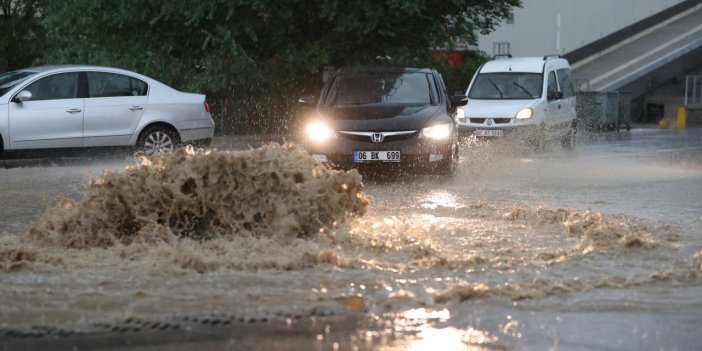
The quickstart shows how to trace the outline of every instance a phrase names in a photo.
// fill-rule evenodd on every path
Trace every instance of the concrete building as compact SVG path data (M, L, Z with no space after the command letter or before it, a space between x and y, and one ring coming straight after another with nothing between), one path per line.
M478 36L478 48L489 55L508 54L515 56L542 56L548 54L565 54L603 38L615 32L682 2L682 0L523 0L523 7L515 9L511 17L504 21L500 27L490 34Z

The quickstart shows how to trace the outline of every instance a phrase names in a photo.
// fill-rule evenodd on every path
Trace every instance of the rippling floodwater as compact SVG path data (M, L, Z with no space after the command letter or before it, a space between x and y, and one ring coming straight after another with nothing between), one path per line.
M693 129L681 134L665 131L646 130L582 144L575 154L566 154L554 146L547 153L535 154L497 143L463 149L461 166L454 178L426 175L365 179L365 192L373 198L366 215L316 235L283 240L273 237L217 238L203 243L189 239L172 242L136 242L89 248L33 247L25 260L3 257L22 264L0 274L0 325L8 342L20 343L11 335L42 335L118 333L139 339L148 329L176 335L186 329L202 347L270 347L392 349L589 349L693 349L702 342L698 332L702 316L702 151L701 130ZM5 184L22 181L26 170L5 170ZM56 166L43 169L32 169L36 182L51 184L51 178L35 174L56 172ZM14 245L18 231L3 235L3 245ZM80 172L75 172L74 182L81 180Z

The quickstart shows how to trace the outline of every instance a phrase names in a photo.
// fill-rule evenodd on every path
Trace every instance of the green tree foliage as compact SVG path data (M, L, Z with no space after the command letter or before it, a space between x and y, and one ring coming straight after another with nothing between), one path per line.
M431 48L449 47L453 37L474 41L474 32L492 30L520 0L355 0L296 0L284 1L260 0L42 0L42 15L49 45L39 62L46 63L86 63L116 66L138 71L161 80L179 89L205 92L219 109L228 107L228 121L236 131L256 130L275 131L274 126L287 126L294 115L294 102L299 95L318 92L321 85L320 72L324 65L338 66L376 63L379 59L405 65L427 65L431 60Z
M40 25L38 15L38 6L37 1L29 0L5 0L0 2L0 72L11 70L28 66L39 55L39 51L43 43L43 29Z
M452 95L457 92L464 94L468 87L469 83L479 66L490 59L485 53L477 51L466 51L464 54L464 63L459 65L453 65L446 62L446 59L438 59L430 62L430 66L434 67L441 73L447 88L448 93Z

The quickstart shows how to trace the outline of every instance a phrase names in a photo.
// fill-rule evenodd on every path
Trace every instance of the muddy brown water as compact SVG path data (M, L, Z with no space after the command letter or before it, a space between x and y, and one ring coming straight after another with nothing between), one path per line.
M365 179L363 192L372 198L367 212L337 198L293 196L291 188L280 187L247 195L264 201L234 209L245 215L250 207L267 208L271 213L300 214L296 225L277 226L280 217L257 230L243 225L251 220L228 223L232 232L216 230L212 238L149 236L142 240L75 241L75 235L93 238L97 227L71 211L54 214L48 227L41 224L44 210L60 192L77 201L85 195L86 171L98 174L105 168L123 174L123 160L108 160L101 164L3 170L0 189L15 205L4 205L0 289L0 339L6 347L35 347L159 349L248 349L252 348L341 349L694 349L702 343L699 328L702 323L702 149L698 129L682 135L643 129L622 137L596 138L581 144L575 154L563 152L555 146L536 154L510 144L492 143L463 148L461 165L454 177L423 175ZM304 226L311 204L330 211L324 225ZM357 178L327 179L309 187L318 193L328 183L353 185ZM114 213L114 193L88 204L93 208L104 206ZM53 233L66 221L73 224L64 234ZM146 217L144 223L163 223Z

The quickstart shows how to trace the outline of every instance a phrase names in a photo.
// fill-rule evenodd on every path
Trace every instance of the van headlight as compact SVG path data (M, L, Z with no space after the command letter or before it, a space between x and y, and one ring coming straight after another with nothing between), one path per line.
M436 125L422 129L420 136L421 137L434 140L443 140L448 139L451 133L452 128L451 124L440 124Z
M464 121L466 118L465 110L462 108L457 108L456 111L456 118L460 121Z
M533 114L533 110L530 108L523 108L515 115L516 119L527 119L531 118Z
M311 122L306 125L305 130L306 135L308 139L314 142L323 142L336 137L335 131L322 122Z

